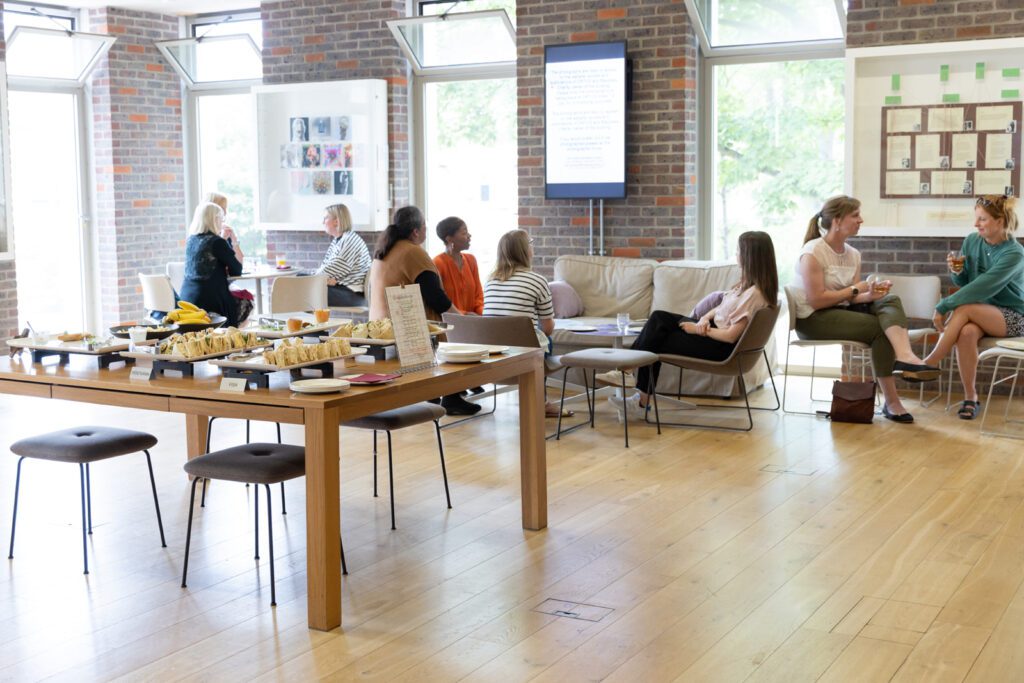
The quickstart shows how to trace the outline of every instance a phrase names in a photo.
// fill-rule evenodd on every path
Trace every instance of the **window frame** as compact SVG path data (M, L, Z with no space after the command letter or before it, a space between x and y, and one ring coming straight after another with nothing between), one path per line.
M757 59L758 56L772 53L787 54L789 59L803 59L820 51L836 47L845 48L847 31L846 24L846 0L834 0L836 10L840 26L841 36L835 39L815 40L721 46L712 46L700 13L697 7L697 0L684 0L691 25L698 37L702 53L706 58L749 57L751 61L770 61Z
M98 64L106 55L118 38L111 35L77 31L70 29L45 28L24 26L16 26L7 40L5 62L7 66L8 78L9 83L27 84L44 82L52 84L56 87L66 86L71 87L83 87ZM10 56L12 46L17 45L16 38L28 34L55 35L63 35L72 40L77 36L87 37L91 39L99 39L101 45L81 70L76 78L58 78L38 76L24 76L10 73Z
M244 21L263 20L259 9L248 9L234 12L218 12L194 15L183 18L182 37L171 41L158 41L154 43L166 61L180 78L186 91L208 91L222 94L225 89L247 90L253 86L263 84L262 74L258 79L244 79L225 81L215 81L195 82L188 73L183 70L177 61L170 56L167 48L192 42L198 42L205 38L200 33L204 27L210 27ZM243 36L247 38L262 62L262 51L247 33L240 33L222 36L210 36L207 40L216 40Z
M447 77L457 81L460 74L475 74L482 70L508 68L515 69L517 60L441 66L423 66L409 44L400 27L430 24L447 21L471 21L484 15L496 17L500 16L509 34L515 50L517 43L516 30L505 9L498 10L485 10L447 15L427 15L413 16L387 21L386 24L395 41L416 77Z
M40 16L48 18L55 21L62 19L70 21L71 25L68 30L76 31L80 20L79 12L69 8L39 4L33 3L3 2L3 13L21 14L32 16ZM38 12L32 12L33 8Z

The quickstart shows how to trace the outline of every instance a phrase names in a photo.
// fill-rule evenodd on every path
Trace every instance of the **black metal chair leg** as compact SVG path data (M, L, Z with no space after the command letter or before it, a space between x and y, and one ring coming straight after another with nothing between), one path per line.
M204 478L202 480L203 485L201 495L201 503L200 507L205 507L205 501L207 485L208 479Z
M386 431L388 448L389 489L389 493L391 516L391 529L396 530L395 517L395 507L394 498L393 475L392 446L391 431Z
M762 350L763 356L767 366L777 405L771 410L778 410L781 406L774 377L769 359L765 350Z
M377 430L373 430L373 496L378 498L377 468L377 457L378 453L377 440Z
M258 487L255 491L256 495L253 497L254 503L254 525L255 531L254 536L255 541L254 543L255 547L254 560L260 560L259 551L259 537L258 533L259 523L259 498Z
M281 482L280 487L281 493L282 511L282 515L287 514L286 508L285 491L284 486L284 482Z
M250 420L246 419L245 423L246 429L246 439L245 443L248 444L250 443Z
M83 554L83 565L84 569L83 574L88 574L87 537L86 502L85 469L84 465L80 462L80 473L82 528Z
M741 393L742 391L745 401L746 410L748 417L748 426L747 431L751 430L753 426L753 422L751 409L749 401L749 396L746 389L744 377L742 372L738 372L738 377Z
M209 418L208 425L208 429L206 441L206 453L210 452L212 432L212 423L218 418L215 416Z
M184 554L183 570L181 588L187 587L187 582L186 584L190 545L194 507L194 502L196 489L199 479L193 479L191 490L189 510L187 526L186 542Z
M627 403L625 379L625 372L620 369L622 395L623 411L623 420L624 430L625 448L629 448L628 437L628 420Z
M448 510L452 508L446 471L443 445L441 435L439 420L434 421L440 457L443 479Z
M21 467L25 457L20 457L17 464L16 483L15 489L11 531L9 553L8 559L13 559L13 550L15 537L17 513L19 494Z
M89 463L85 463L85 477L86 499L88 528L88 534L92 535L92 524L91 501L91 483Z
M346 561L344 552L343 543L341 536L339 534L339 543L341 552L341 556L342 570L343 576L348 574Z
M148 450L143 450L146 457L153 496L155 509L160 533L162 547L167 547L163 527L155 483L150 454Z
M596 369L591 372L591 383L587 386L585 378L585 385L588 392L591 396L590 423L591 429L595 428L596 399L597 401L596 392ZM584 378L586 375L586 369L583 369Z
M660 417L657 398L656 383L652 372L649 376L651 378L648 387L649 391L648 395L649 399L653 401L656 420L657 434L660 435L661 433ZM680 368L680 377L681 379L682 368Z
M271 499L272 498L269 484L265 484L265 488L267 500L267 526L268 536L269 556L271 587L271 606L276 606L276 585L275 574L274 557L272 520Z
M274 423L276 424L277 440L278 444L282 444L283 443L282 439L281 424L279 423Z
M563 381L561 391L558 416L557 415L556 441L560 440L562 421L562 415L564 411L565 389L566 389L568 369L563 375ZM588 408L589 406L589 395L588 397Z

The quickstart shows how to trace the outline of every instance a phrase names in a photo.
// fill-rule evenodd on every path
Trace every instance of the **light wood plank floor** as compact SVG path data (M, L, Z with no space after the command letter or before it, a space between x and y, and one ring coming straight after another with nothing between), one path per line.
M216 483L195 521L188 590L179 588L189 487L182 471L184 436L181 416L0 396L0 450L25 435L79 424L123 425L151 431L161 439L153 455L169 548L160 548L144 461L139 455L98 463L93 468L94 535L89 539L91 575L82 576L77 468L30 460L24 465L15 559L0 563L0 680L262 680L679 681L1024 680L1024 463L1020 441L978 436L978 424L909 402L917 424L832 425L816 418L765 412L750 434L634 426L627 451L614 410L601 404L596 426L548 443L550 528L532 533L520 529L515 394L501 397L498 414L444 432L454 509L446 510L434 437L427 427L395 434L398 531L390 531L384 459L380 498L371 497L370 435L345 429L342 435L343 534L351 574L343 579L344 629L325 634L306 629L303 482L287 484L288 515L273 492L278 606L270 609L265 535L261 562L253 561L252 488ZM0 454L0 539L7 548L16 459ZM241 442L243 423L217 422L214 447ZM254 439L273 439L273 425L253 424ZM299 428L285 426L285 440L301 444ZM537 611L550 598L562 614Z

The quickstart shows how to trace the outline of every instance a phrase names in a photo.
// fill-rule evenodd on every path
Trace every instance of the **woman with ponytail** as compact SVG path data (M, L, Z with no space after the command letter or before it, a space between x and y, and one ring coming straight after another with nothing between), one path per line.
M381 233L375 246L369 279L370 291L369 318L375 320L390 317L385 290L389 287L419 284L428 320L441 320L441 314L453 309L452 302L445 293L436 267L422 246L426 239L426 226L422 212L416 206L407 206L396 210L392 223ZM459 393L442 397L441 402L448 415L472 415L480 410L482 406L466 401Z
M844 339L862 342L871 346L872 367L885 399L882 412L887 419L902 423L912 423L914 418L902 406L893 376L896 370L908 381L929 381L939 377L940 369L925 364L912 350L907 331L907 318L898 297L877 291L861 278L861 258L859 252L845 241L857 234L862 223L859 200L845 195L830 198L810 220L797 266L798 280L795 284L796 332L801 339Z
M977 199L975 207L975 232L966 236L961 249L962 261L954 261L952 253L947 259L953 283L960 289L938 303L933 320L936 329L942 333L935 348L926 359L927 363L939 363L956 345L959 370L964 391L964 399L958 412L960 419L974 419L980 406L976 386L976 373L978 362L978 343L982 336L1002 337L1024 336L1024 249L1014 236L1019 221L1014 208L1016 198L998 195L985 195Z

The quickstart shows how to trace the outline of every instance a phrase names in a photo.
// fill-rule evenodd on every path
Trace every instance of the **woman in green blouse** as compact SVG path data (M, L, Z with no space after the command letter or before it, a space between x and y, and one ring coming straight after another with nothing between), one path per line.
M935 348L925 360L927 365L937 365L956 345L964 398L958 413L960 419L974 419L980 406L976 388L976 373L978 362L978 342L983 336L1002 337L1024 336L1024 247L1013 237L1019 221L1014 210L1015 198L996 195L986 195L977 200L975 210L977 231L967 236L962 245L963 265L955 264L951 257L947 259L953 282L960 289L938 303L933 320L936 329L942 334Z

